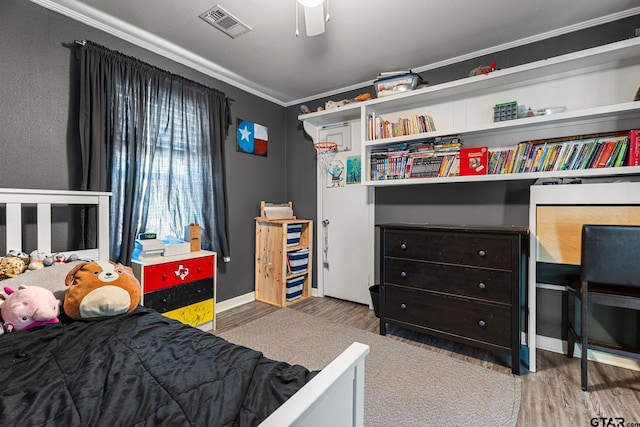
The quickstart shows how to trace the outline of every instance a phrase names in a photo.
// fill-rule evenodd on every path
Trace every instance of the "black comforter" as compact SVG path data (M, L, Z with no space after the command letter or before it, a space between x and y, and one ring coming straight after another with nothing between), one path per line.
M307 382L314 374L300 366L293 366L265 358L260 352L232 344L211 334L181 324L150 310L140 307L132 313L97 321L71 321L27 331L13 332L0 337L0 425L5 426L247 426L258 424Z

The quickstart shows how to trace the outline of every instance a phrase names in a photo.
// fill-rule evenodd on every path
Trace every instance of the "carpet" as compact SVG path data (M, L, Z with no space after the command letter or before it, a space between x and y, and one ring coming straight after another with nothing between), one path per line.
M320 370L355 341L370 345L370 352L365 361L365 426L410 426L453 425L496 426L515 426L517 422L521 395L521 379L516 376L497 372L386 337L329 321L288 308L284 308L266 316L218 335L234 343L259 350L269 358L302 365L311 370Z

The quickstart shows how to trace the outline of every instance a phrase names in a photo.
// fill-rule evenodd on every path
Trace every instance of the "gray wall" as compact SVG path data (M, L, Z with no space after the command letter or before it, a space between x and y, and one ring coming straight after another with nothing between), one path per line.
M260 199L274 202L287 201L285 108L255 96L117 38L24 0L1 0L0 5L0 146L0 187L78 190L80 185L76 85L78 74L73 40L90 40L224 92L235 101L232 106L233 125L225 145L229 212L230 247L232 260L228 264L219 263L218 294L219 301L254 291L254 258L255 230L254 219L259 213ZM247 119L269 127L269 152L266 158L237 152L235 148L235 122L237 118Z
M234 123L226 142L226 162L229 203L229 227L232 262L219 265L218 296L219 302L254 290L254 217L258 215L259 200L275 202L292 200L297 217L316 220L316 175L315 152L298 119L300 106L284 108L90 27L23 0L1 0L0 5L0 157L0 187L79 190L79 170L76 80L78 76L73 40L88 39L222 91L235 100L232 107ZM376 189L376 218L378 222L425 222L470 224L527 225L528 182L504 182L411 186ZM636 16L621 21L466 62L421 73L432 85L463 77L474 67L497 60L499 67L507 67L629 37L640 23ZM238 153L235 149L235 122L237 118L251 120L269 127L269 154L267 158ZM339 100L367 92L372 93L372 87L309 102L308 106L313 109L330 99ZM547 328L549 335L560 335L561 327L555 318Z

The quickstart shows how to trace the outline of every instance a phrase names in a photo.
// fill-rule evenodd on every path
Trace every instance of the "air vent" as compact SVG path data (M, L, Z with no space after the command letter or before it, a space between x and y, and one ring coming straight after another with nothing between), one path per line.
M220 6L216 5L199 16L199 17L218 29L232 38L236 38L252 30L249 26L243 23L238 19Z

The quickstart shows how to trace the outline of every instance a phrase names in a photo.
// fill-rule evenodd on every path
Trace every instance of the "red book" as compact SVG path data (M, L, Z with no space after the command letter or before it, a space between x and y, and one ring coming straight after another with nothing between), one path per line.
M616 142L614 141L606 141L608 142L604 142L604 147L600 156L597 161L596 168L604 168L611 155L616 144Z
M627 166L640 166L640 130L631 130L629 133L629 147L627 161Z
M488 152L488 147L474 147L472 148L462 148L460 151L460 176L471 175L482 175L487 174Z

